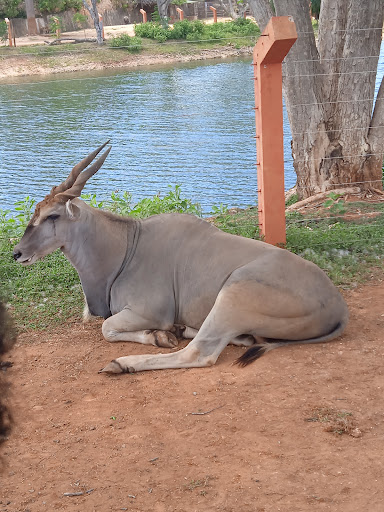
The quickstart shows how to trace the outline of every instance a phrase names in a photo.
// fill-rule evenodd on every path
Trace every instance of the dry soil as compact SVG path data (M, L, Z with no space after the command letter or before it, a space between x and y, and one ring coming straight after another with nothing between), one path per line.
M21 334L11 357L15 365L6 372L13 385L12 405L16 423L13 434L2 450L4 467L1 479L0 512L34 512L55 511L82 512L100 511L165 512L270 512L285 511L380 512L384 510L383 423L384 283L376 276L375 281L345 294L351 313L351 321L345 334L335 342L313 346L296 346L273 351L244 369L230 365L245 349L228 346L214 367L202 369L170 370L119 376L98 375L98 370L114 357L160 350L131 343L108 344L102 337L99 320L85 326L77 321L52 332Z

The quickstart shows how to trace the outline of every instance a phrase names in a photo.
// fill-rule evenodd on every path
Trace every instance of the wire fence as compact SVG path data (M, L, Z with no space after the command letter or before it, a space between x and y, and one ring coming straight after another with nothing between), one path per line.
M322 229L330 234L335 226L343 222L348 222L348 212L341 209L332 214L332 209L337 209L337 205L342 203L342 198L331 199L332 203L325 207L326 199L322 199L310 206L312 214L303 218L298 218L299 214L289 214L287 218L288 229L303 226L311 234L311 226L322 224ZM376 93L370 97L365 97L354 100L354 103L367 103L372 105L383 100L381 97L377 98L378 85L384 76L384 57L378 54L366 56L354 56L330 58L323 61L349 64L365 60L381 58L378 69L365 71L361 70L349 70L345 72L327 73L309 73L286 75L286 78L315 77L350 75L363 76L376 75L377 80ZM375 199L379 205L377 217L370 217L366 212L357 210L353 214L354 220L368 222L354 227L357 238L349 237L348 244L358 243L360 248L363 241L369 244L373 241L380 249L384 248L384 239L378 240L373 236L375 230L382 229L383 221L383 214L380 208L384 198L377 195ZM371 130L384 129L384 123L376 126L343 126L323 130L285 131L286 138L332 133L355 132L367 132ZM382 153L368 151L364 153L353 153L345 155L323 156L310 160L339 162L344 159L353 159L363 161L371 157L383 157ZM310 102L297 103L290 106L293 110L302 107L321 107L343 105L350 103L348 98L342 97L336 100L326 100L322 102ZM335 188L356 186L364 189L366 184L377 184L377 189L381 189L382 179L362 180L330 184L329 187ZM322 239L321 242L311 244L319 247L333 247L338 246L342 247L345 243L342 239L336 240L329 235L329 241ZM294 164L299 165L307 162L307 160L298 158L294 161L291 157L284 160L293 170ZM95 51L94 47L93 48L66 50L61 53L74 55L86 51ZM36 56L36 53L20 52L14 52L10 55L1 58L15 57ZM56 79L51 81L57 84L85 79L73 77ZM364 35L369 31L381 31L383 27L355 29ZM292 61L296 64L311 62L320 62L320 59L309 59ZM7 105L13 105L20 103L20 98L7 98ZM172 44L183 45L196 43L196 41L172 41ZM51 98L40 97L38 101L42 104L51 102ZM60 98L64 101L72 100L74 96L62 94ZM24 97L23 102L36 102L36 97ZM191 142L184 140L183 145L196 147L196 141ZM96 50L102 52L113 51L120 48L105 48ZM85 90L82 94L82 99L92 95L91 91ZM238 41L249 39L250 36L237 36ZM145 47L150 48L159 43L146 43ZM87 80L100 80L100 77L88 77ZM216 38L214 41L222 41L228 38ZM345 33L348 31L343 29L335 31ZM323 215L319 215L317 211L322 211ZM62 110L65 114L65 105ZM120 49L127 48L122 45ZM255 221L251 219L250 224Z

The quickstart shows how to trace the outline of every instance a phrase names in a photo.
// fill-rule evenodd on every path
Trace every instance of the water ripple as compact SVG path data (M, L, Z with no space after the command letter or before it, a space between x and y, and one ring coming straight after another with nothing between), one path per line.
M0 208L11 208L15 202L29 195L39 200L55 185L64 179L72 166L94 148L110 138L114 148L103 167L87 185L86 192L97 193L100 200L114 190L129 191L135 200L168 191L168 185L182 184L183 194L201 203L207 213L213 205L244 206L255 204L257 194L253 80L251 61L236 61L211 64L190 64L169 68L93 74L74 80L51 80L0 86L0 130L2 143L0 150ZM285 180L287 189L296 182L291 163L287 163ZM285 117L285 159L290 160L290 142L288 121Z

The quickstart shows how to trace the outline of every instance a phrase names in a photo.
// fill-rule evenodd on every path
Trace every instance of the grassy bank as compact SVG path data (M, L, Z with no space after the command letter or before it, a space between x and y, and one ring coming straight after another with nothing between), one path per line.
M287 248L320 266L338 286L353 287L367 279L378 269L382 269L382 259L384 255L384 204L358 202L348 203L330 200L332 203L305 214L294 212L287 215ZM15 211L0 211L0 279L1 285L19 329L46 328L81 316L83 301L81 286L76 272L59 250L30 267L23 267L12 260L12 249L20 237L33 207L33 202L29 199L17 204ZM165 196L144 199L133 205L129 194L114 195L106 201L100 201L94 196L83 196L92 206L107 208L117 213L142 218L153 214L171 211L185 212L200 215L200 207L182 196L180 188L176 187ZM259 239L257 209L238 211L228 210L225 206L215 207L210 221L224 231L238 235Z
M0 47L0 74L3 78L36 74L45 74L110 68L129 67L205 59L225 56L248 55L260 33L256 24L249 20L242 20L211 24L205 24L200 21L188 21L176 22L172 28L165 29L160 24L151 22L134 26L138 36L130 36L127 32L108 39L101 48L96 43L86 42L75 44L20 46L14 48ZM80 30L75 37L81 38L82 34Z

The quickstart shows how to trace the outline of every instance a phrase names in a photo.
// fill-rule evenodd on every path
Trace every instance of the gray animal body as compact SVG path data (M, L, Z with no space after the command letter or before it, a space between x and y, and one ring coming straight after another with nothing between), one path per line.
M121 373L155 369L201 367L213 365L225 346L231 343L250 347L237 361L244 366L272 348L294 343L317 343L331 340L342 333L348 321L348 310L343 298L324 272L315 265L285 250L261 242L224 233L202 219L182 214L162 214L143 220L124 218L90 207L78 198L87 179L99 169L107 155L108 150L90 167L85 169L105 144L76 166L65 182L57 187L38 205L22 239L13 251L15 259L26 266L60 247L79 274L90 313L104 317L103 334L108 341L130 341L172 348L177 347L177 337L194 338L185 348L170 353L120 357L107 365L102 372Z

